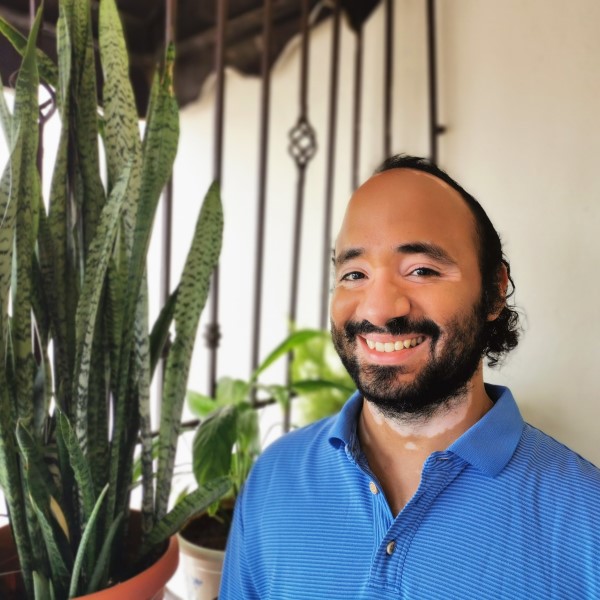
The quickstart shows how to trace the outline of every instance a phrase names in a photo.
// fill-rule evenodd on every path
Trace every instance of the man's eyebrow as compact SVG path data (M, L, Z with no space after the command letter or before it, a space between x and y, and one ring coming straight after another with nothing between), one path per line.
M395 249L397 253L404 254L423 254L441 263L451 265L455 265L456 261L441 247L435 244L424 242L412 242L399 245ZM334 266L338 267L353 259L361 256L365 253L365 249L361 247L353 247L341 252L337 257L334 249L332 253L332 261Z
M451 265L455 265L456 261L452 258L448 252L438 245L425 242L415 242L411 243L402 244L396 247L396 252L403 254L423 254L438 262Z
M336 267L340 266L345 263L364 254L365 250L361 247L354 247L346 250L342 252L336 256L335 249L333 249L332 254L332 261L334 266Z

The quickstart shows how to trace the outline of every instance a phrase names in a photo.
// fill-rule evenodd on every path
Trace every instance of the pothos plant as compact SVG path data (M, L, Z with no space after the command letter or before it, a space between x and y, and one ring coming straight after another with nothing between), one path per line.
M202 485L218 477L229 476L232 486L209 510L209 514L221 518L225 513L223 509L224 502L230 505L234 502L261 450L260 428L257 408L265 403L252 401L262 395L286 408L293 398L304 401L347 398L354 390L353 383L337 359L330 356L331 338L327 331L311 329L302 329L293 332L270 353L247 380L224 377L219 380L214 398L192 391L188 392L188 404L193 413L200 417L201 421L195 432L192 444L193 473L198 484ZM285 384L266 384L261 381L264 372L274 363L287 355L291 356L290 369L290 381ZM326 404L332 413L340 407L339 402Z
M153 328L149 329L146 262L153 221L161 191L170 175L178 143L178 110L172 86L173 49L169 47L163 68L156 71L142 140L128 70L128 57L115 0L100 1L98 30L103 86L99 105L90 2L86 0L59 0L56 65L35 47L42 12L40 8L27 40L3 20L0 29L24 57L16 82L13 109L9 109L0 88L0 120L10 155L0 181L0 488L4 494L28 598L57 600L100 590L136 572L163 551L167 540L189 516L210 504L230 486L226 479L207 482L169 511L169 500L183 400L199 317L206 300L210 278L221 249L222 211L218 189L214 184L205 197L181 279ZM38 146L38 93L40 77L54 93L62 127L48 197L44 199L36 158ZM130 521L130 491L135 450L140 447L142 467L141 537L134 557L123 554ZM165 368L156 467L152 459L152 425L150 415L150 382L170 330L174 336Z

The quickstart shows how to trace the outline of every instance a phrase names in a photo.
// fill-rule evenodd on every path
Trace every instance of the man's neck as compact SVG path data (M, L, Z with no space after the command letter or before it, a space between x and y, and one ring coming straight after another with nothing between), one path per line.
M442 406L433 414L416 420L412 415L407 419L385 417L372 402L364 401L358 424L358 433L362 449L366 456L371 469L380 482L394 516L399 512L415 493L419 485L424 462L431 453L445 450L457 439L488 412L493 405L491 399L486 394L480 369L471 381L468 389L462 397L453 399L447 406Z

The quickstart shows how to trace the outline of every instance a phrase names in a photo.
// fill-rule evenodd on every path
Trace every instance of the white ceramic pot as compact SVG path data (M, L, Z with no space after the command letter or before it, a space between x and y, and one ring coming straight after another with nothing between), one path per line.
M188 541L183 536L178 535L181 563L184 575L186 588L186 600L217 600L225 552L199 546Z

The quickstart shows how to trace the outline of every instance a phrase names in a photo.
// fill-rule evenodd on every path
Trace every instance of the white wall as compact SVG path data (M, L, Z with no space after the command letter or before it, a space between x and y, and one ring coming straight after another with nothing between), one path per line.
M577 0L568 4L554 0L512 0L498 3L464 0L441 3L442 117L450 129L440 145L443 164L483 202L504 239L506 251L511 260L517 288L516 299L525 312L527 329L519 348L501 371L488 379L511 385L527 419L600 464L599 424L600 420L600 398L595 370L600 363L598 344L600 325L596 317L600 299L600 287L596 276L600 254L600 187L597 164L600 154L600 118L597 101L600 96L600 4L592 0Z
M577 0L567 4L558 0L506 0L502 3L479 0L438 0L440 116L449 131L440 140L440 163L482 202L502 235L517 286L516 301L522 309L526 328L521 344L500 370L487 372L487 380L511 386L527 419L599 464L598 433L600 409L594 366L600 363L600 326L595 316L600 300L600 288L596 275L600 253L600 190L595 167L600 157L600 35L600 4L595 0ZM259 83L230 72L227 78L228 101L226 123L224 190L226 233L222 262L223 338L220 373L247 376L250 335L256 169ZM298 52L295 43L276 66L274 76L265 272L268 291L263 312L266 334L263 353L285 335L288 296L295 171L286 150L287 134L297 115ZM428 154L424 0L396 0L393 151ZM312 233L303 249L299 325L318 325L322 217L318 208L324 196L330 23L315 28L311 42L310 119L319 131L319 153L309 168L304 227ZM365 85L361 171L364 179L382 159L383 11L380 7L366 26ZM178 198L187 205L192 194L196 203L198 173L209 184L212 94L209 88L199 103L183 111L183 137L176 177ZM336 164L334 232L338 226L350 188L353 35L344 27L342 39L342 75L338 116L339 145ZM205 379L203 351L199 351L191 385L202 388ZM178 222L178 232L188 225Z

